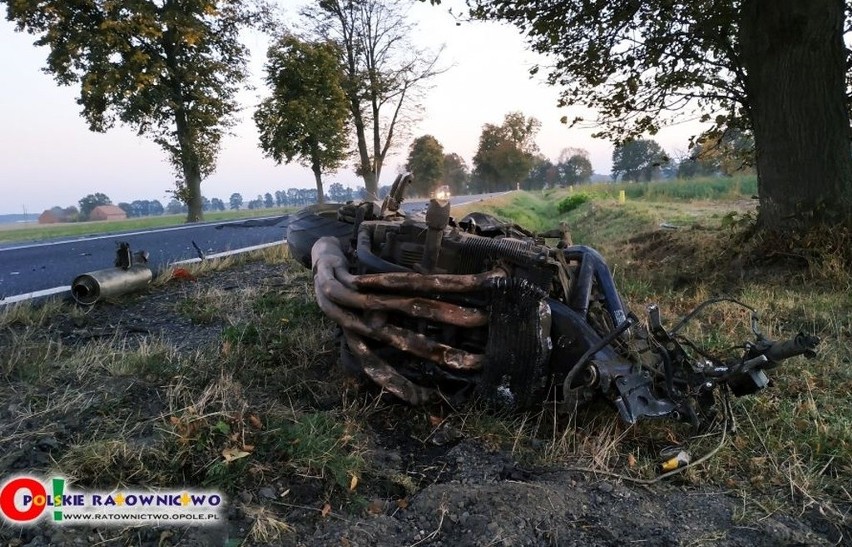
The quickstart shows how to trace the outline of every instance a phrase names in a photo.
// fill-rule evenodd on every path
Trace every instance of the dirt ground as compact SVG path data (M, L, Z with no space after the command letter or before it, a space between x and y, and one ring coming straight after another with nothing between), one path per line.
M577 462L567 461L546 466L527 466L513 459L512 447L447 431L423 440L410 424L422 418L424 413L367 393L372 399L360 425L365 438L363 457L371 469L382 469L362 478L358 500L335 503L339 493L305 478L268 470L261 478L234 485L229 492L226 524L211 528L115 528L61 527L44 524L31 528L0 527L0 540L8 546L81 545L305 545L362 546L439 545L444 546L531 545L712 545L755 546L852 544L848 530L834 525L814 508L797 515L778 510L755 511L752 502L718 487L702 487L677 479L649 486L632 484L615 477L571 470ZM169 412L163 394L164 382L142 376L102 374L95 370L86 375L59 376L30 388L20 380L4 380L0 390L0 477L23 472L50 473L68 450L102 420L101 402L133 399L136 403L123 411L126 419L154 425L133 432L140 439L155 433L157 423ZM283 266L254 261L188 281L175 280L119 302L100 304L88 314L54 318L41 334L73 348L116 333L139 344L148 337L161 336L184 352L221 345L224 322L214 319L202 323L178 312L178 303L202 286L227 292L251 285L275 287ZM333 392L343 393L345 380L332 352L317 373L329 384L331 396L319 396L316 405L330 410L348 404ZM42 413L24 411L38 399L72 386L83 394L79 409L70 404L64 410ZM244 386L247 399L277 397L263 391L261 382ZM19 331L13 326L0 332L0 344L10 344ZM275 515L267 532L259 528L265 515ZM403 475L410 479L406 487L386 478Z

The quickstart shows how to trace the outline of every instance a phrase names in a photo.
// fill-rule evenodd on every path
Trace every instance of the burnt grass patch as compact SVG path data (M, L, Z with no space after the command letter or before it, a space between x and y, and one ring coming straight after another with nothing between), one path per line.
M642 488L629 481L656 477L660 449L686 441L697 456L712 450L719 437L693 438L687 428L668 423L622 424L608 405L595 405L566 418L546 405L536 412L509 413L475 402L462 406L408 407L343 372L337 329L315 306L310 272L280 253L264 254L155 283L147 291L82 310L64 302L0 313L0 354L4 361L0 391L0 476L29 472L67 477L80 488L196 486L221 490L228 498L225 524L214 529L168 527L121 529L2 527L0 539L13 545L82 544L108 540L127 545L521 545L605 545L631 542L761 545L847 541L848 537L849 416L837 399L816 393L828 376L851 388L849 375L832 367L833 376L787 372L772 395L739 404L743 432L706 464L665 483ZM695 234L652 232L626 242L629 261L647 260L624 289L629 302L664 297L680 312L712 290L707 281L687 287L671 286L678 272L698 272L716 250ZM834 309L828 296L807 321L849 346L848 322L825 319ZM796 294L775 300L774 328L794 315ZM718 325L733 319L724 314L711 317Z

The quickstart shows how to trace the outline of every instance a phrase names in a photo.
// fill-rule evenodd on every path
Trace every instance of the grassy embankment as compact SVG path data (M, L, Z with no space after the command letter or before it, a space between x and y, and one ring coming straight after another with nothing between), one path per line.
M121 220L66 223L41 225L25 224L14 224L0 225L0 243L7 242L19 242L38 241L55 238L82 236L115 232L132 231L181 225L186 222L186 214L178 214L125 219ZM205 221L223 221L266 216L284 215L297 209L295 208L272 208L265 209L212 212L205 213Z
M661 447L684 441L695 459L720 444L718 432L693 438L687 427L661 421L624 426L609 407L592 407L566 420L549 409L523 414L500 415L473 404L438 417L439 410L393 406L343 380L335 366L337 350L334 329L314 305L309 273L275 250L244 258L197 266L198 283L182 293L171 312L199 326L221 328L216 342L188 351L157 337L130 344L126 336L96 337L71 345L55 334L57 323L86 324L86 313L61 304L0 310L1 395L23 397L28 406L0 431L3 446L26 446L28 438L51 433L49 424L26 430L23 424L71 413L98 417L98 426L70 436L55 455L57 471L87 484L206 484L232 493L274 483L291 496L263 504L248 503L246 512L254 519L251 538L268 539L289 530L281 514L296 505L367 508L370 497L404 498L430 477L427 473L392 474L363 456L389 430L427 448L439 427L509 452L526 465L578 465L643 479L654 477ZM708 297L726 294L755 306L768 337L786 338L801 330L819 335L823 340L817 360L793 360L770 373L775 383L769 390L732 402L738 427L712 459L672 480L685 485L716 485L741 495L743 520L783 509L821 511L832 523L844 520L839 508L852 502L852 409L848 403L852 385L852 278L839 258L804 247L785 251L783 263L749 260L748 250L761 242L742 238L749 221L749 180L719 185L712 195L703 183L628 186L626 204L617 202L617 187L605 185L581 188L592 198L570 211L560 214L558 204L582 189L514 194L472 208L489 211L540 231L567 221L575 242L595 246L608 258L624 299L639 316L647 303L659 302L668 326ZM714 353L750 338L746 315L733 306L720 306L703 313L688 334ZM249 260L273 263L280 273L255 284L241 282L232 288L205 284ZM138 299L140 303L172 287L166 279ZM677 231L660 231L661 222L681 226ZM4 467L16 452L12 449L0 462ZM121 400L97 394L118 392ZM139 397L151 402L140 409Z
M734 414L738 421L738 432L706 465L686 471L686 482L718 484L741 493L746 507L768 512L789 504L823 511L840 519L835 503L852 503L852 407L847 403L852 384L852 275L842 255L843 240L812 241L806 236L766 253L773 243L745 237L754 217L755 180L747 179L617 186L599 185L529 194L510 195L478 209L542 230L567 222L574 241L598 248L608 260L623 298L640 317L646 305L658 302L670 326L706 298L729 295L757 309L765 335L774 339L788 338L800 331L818 335L822 340L816 360L795 359L770 372L774 386L756 395L734 400ZM558 459L566 452L590 457L592 462L605 468L649 474L654 449L686 437L683 431L667 423L645 423L628 429L604 414L583 420L577 430L556 431L547 449ZM687 334L715 354L751 338L747 314L733 305L709 309ZM528 416L514 435L531 438L540 436L543 429ZM710 450L719 438L693 439L690 447L694 457ZM559 213L559 202L574 201L579 192L591 198L566 214ZM497 430L509 435L511 428L497 423ZM661 223L678 226L677 230L660 230ZM622 205L616 198L623 188L627 199Z

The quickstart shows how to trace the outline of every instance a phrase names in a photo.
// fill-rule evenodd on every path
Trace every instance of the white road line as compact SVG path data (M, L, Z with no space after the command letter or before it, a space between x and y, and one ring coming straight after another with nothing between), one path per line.
M0 300L0 306L7 304L12 304L35 298L50 296L70 291L71 287L69 286L62 287L56 287L28 293L25 293L13 296Z
M28 293L24 293L0 299L0 307L7 304L13 304L36 298L51 296L71 291L71 286L61 286ZM286 243L286 239L279 241L226 251L219 253L208 255L204 259L215 259L263 249ZM171 265L187 264L201 262L201 258L193 258L172 263Z
M279 217L284 215L277 216L244 218L238 220L219 222L210 222L199 224L190 224L172 227L160 228L155 228L150 230L133 232L115 233L93 236L80 236L75 239L69 239L58 241L46 242L0 248L0 252L30 248L60 245L64 244L93 241L112 238L134 236L155 233L190 229L204 226L233 224L244 222L250 220L265 220Z
M212 259L221 258L237 254L259 250L279 245L286 243L286 238L280 241L261 244L249 247L226 251L219 253L209 255L205 255L205 259ZM187 264L201 262L202 258L195 258L183 260L171 263L172 265Z

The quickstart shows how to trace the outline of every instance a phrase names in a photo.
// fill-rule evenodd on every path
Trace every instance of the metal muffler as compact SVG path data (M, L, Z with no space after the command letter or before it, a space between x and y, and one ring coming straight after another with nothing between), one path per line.
M121 243L117 252L116 267L85 273L77 276L73 281L71 287L71 293L76 302L82 305L92 305L101 299L116 296L144 288L150 283L154 274L147 264L148 253L144 252L134 254L130 252L129 244Z

